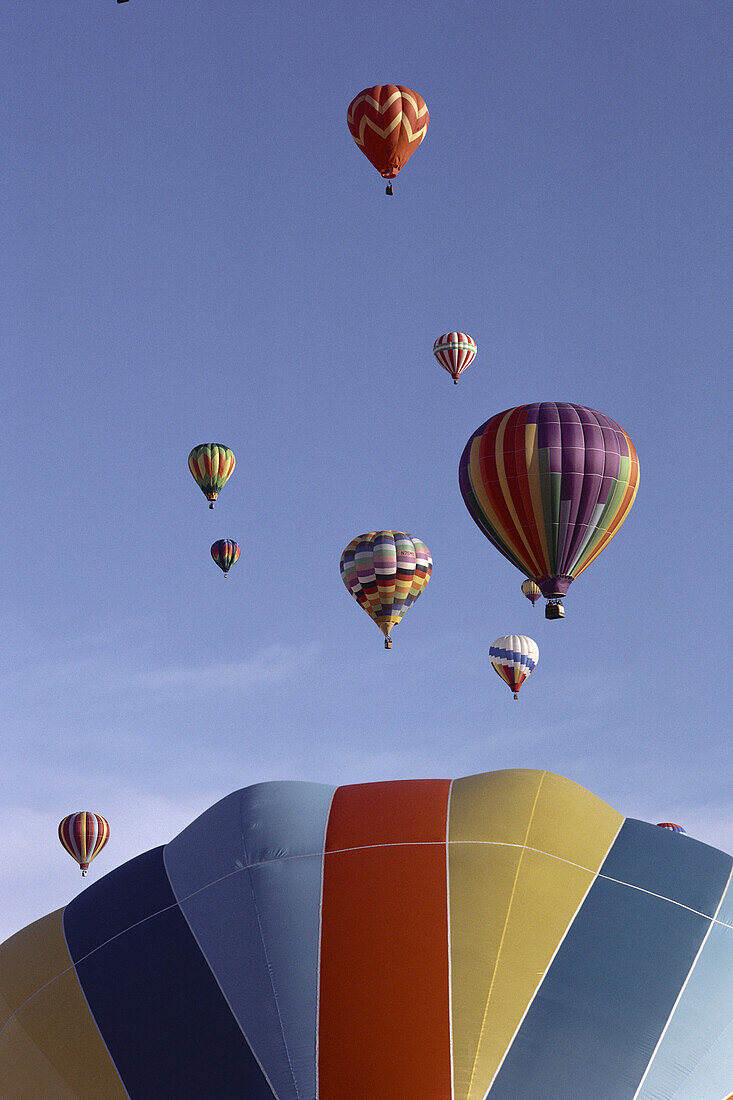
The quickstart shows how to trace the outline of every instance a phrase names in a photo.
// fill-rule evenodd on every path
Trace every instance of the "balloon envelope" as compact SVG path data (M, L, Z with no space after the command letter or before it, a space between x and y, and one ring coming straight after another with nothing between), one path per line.
M171 842L116 868L59 910L27 927L0 947L0 1094L4 1097L78 1097L245 1098L249 1100L517 1100L528 1096L556 1100L674 1100L725 1097L733 1079L730 991L733 984L733 893L730 856L690 838L675 844L656 825L628 818L577 784L545 771L518 769L461 778L362 783L344 786L306 782L265 782L231 794L206 811Z
M489 648L489 655L493 668L509 687L516 699L521 686L535 668L539 658L539 650L537 644L528 636L511 635L497 638Z
M222 539L213 543L210 549L212 558L226 576L230 568L239 559L240 553L240 547L235 541L227 539Z
M429 114L425 103L421 96L406 87L387 84L364 89L352 100L347 112L347 125L356 144L384 178L391 179L395 177L425 137L429 122Z
M474 361L477 349L475 342L467 334L459 332L450 332L442 335L434 342L433 353L439 363L453 378L454 382L457 382L459 375Z
M98 814L88 811L80 811L63 818L58 827L58 833L61 843L66 850L79 864L83 876L85 876L90 863L109 840L109 825L105 818Z
M219 493L235 468L235 457L231 449L222 444L214 443L196 445L189 454L188 462L191 473L209 502L212 509Z
M657 823L657 827L678 833L685 834L686 830L681 826L675 823L669 822L664 822L660 823Z
M460 489L470 514L490 542L521 571L535 581L547 599L564 597L570 584L594 561L623 524L636 496L640 471L635 449L627 433L606 415L576 404L544 402L519 406L492 417L475 431L464 449L459 468Z
M365 533L352 540L342 553L340 565L342 579L347 589L388 639L392 628L399 623L406 612L418 598L428 583L432 570L432 558L424 542L404 532L387 530Z

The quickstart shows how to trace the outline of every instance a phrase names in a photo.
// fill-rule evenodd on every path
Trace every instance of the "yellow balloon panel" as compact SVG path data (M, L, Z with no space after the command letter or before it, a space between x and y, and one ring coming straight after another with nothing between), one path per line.
M451 791L449 833L449 877L454 1086L454 1100L482 1100L520 1021L623 821L623 817L602 801L572 782L542 771L512 770L456 780ZM491 898L491 907L481 907L480 898Z
M0 990L0 1096L5 1100L72 1100L125 1100L127 1094L111 1061L87 1006L65 943L62 925L63 910L58 910L27 927L5 943L0 950L0 972L3 984Z

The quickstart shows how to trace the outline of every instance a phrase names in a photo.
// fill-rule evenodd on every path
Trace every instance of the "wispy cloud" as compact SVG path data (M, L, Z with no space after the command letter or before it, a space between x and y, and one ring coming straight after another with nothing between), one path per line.
M47 693L50 688L61 689L66 688L86 694L141 693L156 694L183 690L197 692L228 690L243 693L283 680L310 667L317 659L321 647L316 642L297 645L273 644L235 661L213 661L209 658L182 664L156 664L152 661L141 666L141 658L124 666L110 655L61 657L17 668L5 678L31 694Z
M231 662L193 664L186 666L152 668L129 676L125 681L125 689L139 689L153 691L185 690L202 691L229 689L242 693L283 680L313 664L319 652L319 646L313 642L302 646L271 645L250 657Z

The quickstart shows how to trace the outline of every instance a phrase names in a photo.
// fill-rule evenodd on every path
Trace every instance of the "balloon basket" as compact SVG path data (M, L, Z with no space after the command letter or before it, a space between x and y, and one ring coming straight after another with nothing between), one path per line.
M393 190L393 186L390 182L386 187L385 190L385 194L389 196L393 196L394 192Z
M387 650L391 650L392 648L392 639L386 636L384 644L384 648Z
M565 610L563 604L559 601L555 601L549 600L546 605L545 610L545 617L549 620L560 619L565 617Z

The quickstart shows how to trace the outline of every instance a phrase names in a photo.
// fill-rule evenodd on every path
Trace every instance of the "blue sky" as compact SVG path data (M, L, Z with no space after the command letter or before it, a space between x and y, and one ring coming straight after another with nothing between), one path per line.
M66 5L7 0L0 18L6 50L0 82L5 121L0 167L1 358L6 402L2 789L0 805L0 938L70 899L82 882L54 836L59 818L81 807L107 815L112 838L86 880L171 837L219 796L261 779L304 778L335 782L467 774L507 767L544 767L575 779L630 816L681 821L692 835L730 851L733 841L726 644L730 518L724 495L729 479L730 248L726 133L728 3L508 3L244 3L239 0L78 0ZM533 400L569 400L603 410L627 429L641 457L640 494L621 533L570 591L565 622L547 622L518 592L522 577L481 537L457 489L458 459L471 431L495 412ZM397 630L392 653L340 582L339 555L352 536L377 527L405 529L427 541L436 562L430 586ZM401 82L423 95L432 116L427 138L397 180L393 200L346 130L346 106L364 86ZM517 704L489 666L487 646L502 633L529 633L540 645L540 663ZM190 447L214 439L237 454L237 470L211 513L185 466ZM474 336L479 354L456 388L431 357L433 339L454 327ZM226 582L208 555L211 541L235 537L243 553Z

